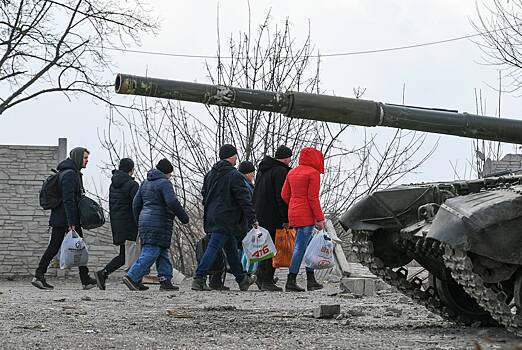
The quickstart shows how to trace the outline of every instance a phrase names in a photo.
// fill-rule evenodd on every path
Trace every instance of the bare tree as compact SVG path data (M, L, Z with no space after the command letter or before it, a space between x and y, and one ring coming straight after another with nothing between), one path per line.
M108 103L108 89L113 81L107 81L103 72L112 65L106 49L125 46L129 43L139 43L140 34L155 31L157 26L139 0L120 1L116 0L8 0L0 3L0 114L19 104L49 93L63 93L68 98L77 93L85 93Z
M134 157L141 168L137 171L141 177L161 155L174 159L176 173L172 180L178 194L191 214L192 227L176 226L173 244L178 268L188 273L194 262L193 254L195 241L203 235L201 195L200 191L203 177L217 160L217 151L222 143L232 143L238 148L240 160L250 160L257 164L264 155L273 155L279 144L285 144L293 149L296 156L301 148L308 146L316 147L325 154L326 172L322 182L321 198L325 212L335 220L351 203L370 191L389 186L419 166L431 153L418 157L424 139L424 135L398 131L386 142L376 142L375 135L367 135L361 142L346 145L345 140L350 129L349 125L290 118L276 113L242 110L213 106L206 106L207 113L194 114L187 110L179 102L157 100L148 105L146 101L140 98L144 108L142 112L110 119L109 127L101 138L102 144L110 153L111 159L116 160L125 155ZM207 63L207 74L212 83L232 86L277 91L293 90L320 93L320 55L314 55L309 32L301 43L291 33L291 27L288 20L281 26L271 27L269 14L253 34L250 29L226 40L226 57L220 53L222 42L218 39L218 59L216 63ZM353 90L356 97L361 97L365 89L358 88Z

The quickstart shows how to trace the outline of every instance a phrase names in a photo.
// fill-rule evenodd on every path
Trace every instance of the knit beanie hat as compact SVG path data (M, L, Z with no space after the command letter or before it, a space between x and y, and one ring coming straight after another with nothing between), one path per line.
M225 144L219 148L219 158L222 160L229 158L237 154L237 148L230 144Z
M280 145L277 149L275 153L275 158L278 159L284 159L288 158L292 156L292 150L286 146L284 145Z
M165 174L168 174L173 172L173 166L171 162L165 158L163 159L162 159L157 163L156 168Z
M255 168L252 162L248 161L244 161L240 163L238 167L238 171L243 174L247 174L250 173L255 172Z
M76 147L70 151L69 157L74 163L78 170L81 170L83 165L83 160L84 152L89 152L86 148L80 147Z
M119 163L119 170L124 171L122 172L128 173L134 169L134 163L132 159L128 158L122 158Z

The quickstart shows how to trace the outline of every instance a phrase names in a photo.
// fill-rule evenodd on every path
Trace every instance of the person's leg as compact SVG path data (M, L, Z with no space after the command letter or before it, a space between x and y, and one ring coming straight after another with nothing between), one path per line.
M224 245L223 247L230 267L231 273L235 276L236 282L240 283L244 278L246 274L241 263L237 248L237 243L236 238L232 235L227 235L225 241Z
M169 253L169 248L161 248L160 254L158 256L156 260L156 267L158 275L160 281L171 281L173 268L170 258Z
M106 281L111 273L115 271L124 265L125 265L125 254L126 248L125 244L119 244L119 254L115 257L101 270L95 272L95 277L97 285L100 290L106 290Z
M304 292L304 289L299 286L296 281L297 275L299 271L301 263L307 247L312 235L314 227L312 224L311 226L299 227L296 228L297 233L294 247L294 251L292 257L287 280L285 287L285 291L300 292Z
M49 265L54 256L59 252L62 243L67 229L66 227L53 227L51 233L51 238L47 247L40 260L39 265L36 270L35 275L39 277L43 277L47 271Z
M106 265L104 269L107 274L108 275L112 273L122 267L125 263L125 244L121 244L120 246L119 244L119 253L120 254L115 257Z
M96 286L96 282L95 279L90 277L89 274L89 270L87 266L79 266L79 274L82 285L83 285L84 289L89 289ZM79 236L83 238L83 232L81 227L77 226L76 229L75 229Z
M312 235L314 227L312 224L311 226L297 227L296 230L297 231L293 254L292 256L291 263L289 269L289 273L297 275L299 271L302 261L305 252Z
M215 233L211 233L209 241L204 254L196 270L195 274L195 278L200 279L205 278L208 270L213 264L218 252L222 249L224 245L227 238L227 234ZM236 252L237 255L237 249Z
M32 285L40 289L55 289L52 285L48 284L45 278L45 274L52 259L57 255L59 251L65 235L67 228L63 227L53 227L51 231L51 237L47 247L41 258L38 266L35 272L35 275L31 282Z
M142 245L141 252L139 257L129 270L126 276L131 279L133 283L137 284L143 277L147 272L152 265L157 259L161 252L161 248L160 247L147 244L148 245Z

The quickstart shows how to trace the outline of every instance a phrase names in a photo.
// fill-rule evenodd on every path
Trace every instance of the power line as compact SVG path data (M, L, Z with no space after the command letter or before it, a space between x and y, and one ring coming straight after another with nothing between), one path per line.
M488 32L482 32L474 34L433 41L396 47L377 49L358 51L354 51L335 53L319 54L320 57L336 57L360 55L396 51L416 48L436 45L463 40L507 29L509 28L502 28ZM175 53L152 51L118 48L105 47L90 45L92 47L115 51L140 54L185 58L223 59L231 59L231 56L223 56L196 54L191 54Z

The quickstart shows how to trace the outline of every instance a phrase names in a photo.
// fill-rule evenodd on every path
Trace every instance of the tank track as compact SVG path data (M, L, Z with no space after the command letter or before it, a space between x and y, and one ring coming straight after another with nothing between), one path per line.
M408 270L402 266L394 270L390 267L385 266L381 259L373 255L373 244L371 240L372 231L363 230L352 230L352 250L358 258L360 263L368 268L372 273L410 298L430 311L440 316L445 319L460 325L469 325L477 322L455 312L444 305L432 287L425 288L424 290L422 280L416 277L409 281L407 277ZM433 241L431 242L422 238L414 237L408 239L402 237L400 245L405 246L407 251L413 251L417 254L434 254L441 257L441 247L439 242Z
M444 243L444 252L443 257L446 267L450 269L452 277L462 286L467 293L477 300L478 304L492 315L492 317L502 325L510 332L522 338L522 316L519 309L517 314L513 313L506 293L501 290L496 290L493 285L489 285L483 281L481 277L473 272L473 265L471 260L467 255L465 251L456 249Z

